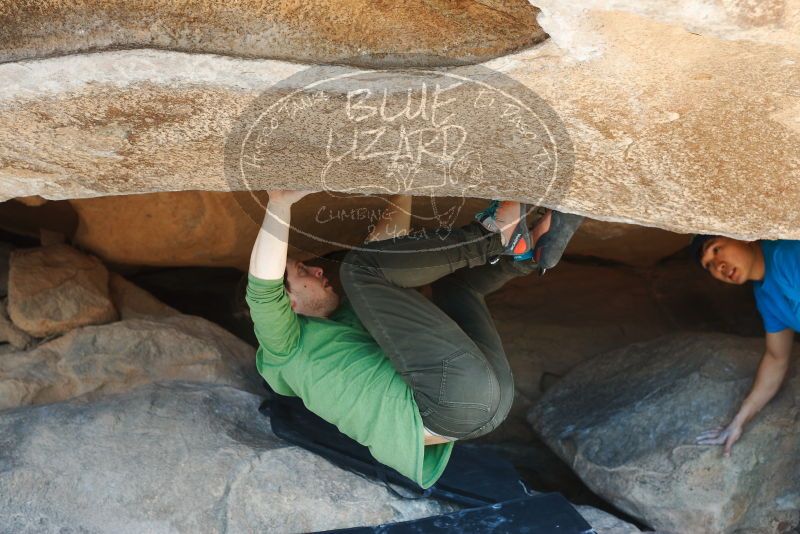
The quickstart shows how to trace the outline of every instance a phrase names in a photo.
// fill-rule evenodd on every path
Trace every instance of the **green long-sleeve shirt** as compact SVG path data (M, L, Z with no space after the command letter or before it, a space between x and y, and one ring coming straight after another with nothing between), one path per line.
M300 316L292 310L282 279L263 280L249 274L246 300L250 308L259 345L256 355L257 369L274 391L282 395L299 396L311 411L338 427L340 431L367 447L376 459L426 488L434 484L441 475L449 459L453 443L425 447L423 424L411 389L398 374L380 347L366 330L347 301L343 301L339 307L328 319Z

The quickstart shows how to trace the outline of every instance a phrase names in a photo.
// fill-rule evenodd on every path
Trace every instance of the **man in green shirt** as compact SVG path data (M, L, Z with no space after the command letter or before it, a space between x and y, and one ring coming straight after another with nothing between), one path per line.
M377 227L364 247L350 251L339 270L347 299L340 300L321 269L287 258L291 206L309 192L272 191L265 218L253 249L248 277L247 298L260 347L257 352L257 370L278 394L300 396L309 409L370 450L375 458L426 488L434 484L446 467L454 440L482 436L495 428L506 418L513 400L514 388L511 370L483 297L511 279L537 269L536 261L513 261L506 255L493 266L486 261L505 253L508 228L516 227L520 216L504 225L501 233L492 232L476 222L456 230L443 239L417 240L408 236L389 240L389 228L407 228L411 197L394 199L402 208ZM525 238L532 242L549 230L550 214ZM431 283L431 301L414 288ZM521 212L517 203L509 203L501 213Z

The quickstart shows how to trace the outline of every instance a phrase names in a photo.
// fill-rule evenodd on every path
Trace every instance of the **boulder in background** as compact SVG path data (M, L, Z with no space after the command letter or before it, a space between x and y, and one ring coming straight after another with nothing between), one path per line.
M19 249L12 251L10 258L8 301L8 312L15 325L34 337L44 337L65 332L83 325L108 323L117 319L118 315L109 297L108 286L108 272L103 264L96 258L86 255L65 243L30 249Z
M146 319L130 319L100 326L88 326L76 329L31 351L6 354L0 360L0 409L61 401L91 392L106 394L127 391L145 383L174 379L226 384L252 391L260 391L260 379L255 368L255 349L213 323L196 316L178 315Z
M729 423L751 385L764 347L764 340L719 334L673 335L603 354L578 367L545 394L528 416L531 424L556 453L569 464L592 490L619 508L660 531L703 533L735 532L768 533L788 532L800 525L800 427L800 372L792 368L781 391L747 427L729 459L723 458L721 447L695 446L695 437L704 430Z
M283 442L272 433L268 419L257 412L261 397L228 386L179 382L146 385L127 393L93 400L83 397L67 402L0 412L0 519L8 532L190 532L194 533L307 532L407 520L452 511L434 500L404 500L390 493L385 487L337 467L310 452Z

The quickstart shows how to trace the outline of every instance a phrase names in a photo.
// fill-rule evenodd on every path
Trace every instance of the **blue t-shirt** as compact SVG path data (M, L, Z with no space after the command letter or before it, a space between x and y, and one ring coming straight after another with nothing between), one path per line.
M765 275L763 280L754 282L755 299L767 333L774 333L790 328L795 331L800 331L800 241L794 240L760 241L765 261Z

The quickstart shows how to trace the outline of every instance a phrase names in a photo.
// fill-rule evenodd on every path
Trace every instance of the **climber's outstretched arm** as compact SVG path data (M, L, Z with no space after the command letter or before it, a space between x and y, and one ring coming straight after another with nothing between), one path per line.
M291 213L292 205L313 191L299 191L275 190L269 192L269 200L264 219L253 248L250 261L249 272L258 279L273 280L283 278L286 267Z
M740 438L747 423L776 395L782 384L789 368L793 343L794 333L790 328L779 332L766 334L766 350L762 358L751 390L741 405L736 415L727 426L715 428L702 433L696 439L697 443L703 445L724 445L723 454L729 457L733 446Z

